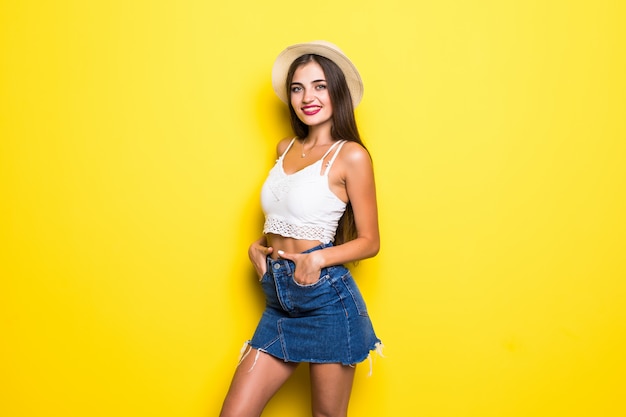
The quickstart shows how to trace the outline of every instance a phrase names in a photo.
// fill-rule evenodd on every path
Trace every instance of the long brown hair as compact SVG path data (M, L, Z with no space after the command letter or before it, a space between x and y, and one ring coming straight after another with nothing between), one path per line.
M330 99L333 108L331 134L333 140L343 140L355 142L365 147L360 137L355 118L352 99L343 72L332 60L315 54L308 54L300 57L291 64L286 79L286 91L291 92L291 85L295 71L301 66L310 62L317 62L323 70L325 76ZM341 218L336 232L335 243L340 244L357 238L357 232L353 210L349 201L346 210ZM309 131L309 126L303 123L297 116L289 99L290 120L293 130L298 137L305 138Z

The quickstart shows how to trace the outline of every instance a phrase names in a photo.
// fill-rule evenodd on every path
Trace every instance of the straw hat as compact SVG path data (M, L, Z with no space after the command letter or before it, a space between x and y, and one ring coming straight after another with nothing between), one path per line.
M335 45L326 41L319 40L306 43L296 44L288 47L279 54L272 68L272 85L274 90L280 99L285 103L289 103L289 96L285 86L286 77L290 66L294 60L305 54L314 54L322 56L331 60L341 69L346 79L354 107L358 105L362 98L363 94L363 85L359 73L348 57Z

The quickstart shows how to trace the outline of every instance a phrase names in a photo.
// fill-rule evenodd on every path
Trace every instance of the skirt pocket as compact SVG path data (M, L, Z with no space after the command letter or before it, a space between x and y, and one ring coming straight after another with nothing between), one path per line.
M296 282L292 275L290 278L287 294L290 303L295 313L310 313L337 302L338 298L335 292L329 284L330 275L323 268L319 280L311 284L305 285Z

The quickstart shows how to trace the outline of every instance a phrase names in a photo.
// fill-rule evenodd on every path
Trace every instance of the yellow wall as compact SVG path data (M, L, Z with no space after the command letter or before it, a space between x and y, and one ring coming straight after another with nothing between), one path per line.
M246 255L247 244L260 234L259 186L273 161L274 142L289 133L285 110L270 88L269 71L274 58L286 44L322 38L338 43L355 61L366 83L365 97L357 113L362 133L374 157L379 191L383 247L379 256L355 269L387 356L375 359L373 377L367 378L367 366L359 367L351 408L352 416L501 417L623 417L626 413L626 301L625 267L626 155L625 8L621 1L499 1L495 0L262 2L258 1L53 1L1 2L0 7L0 275L0 416L129 417L216 416L243 342L250 336L264 304ZM265 416L308 416L307 369L303 368L270 405Z

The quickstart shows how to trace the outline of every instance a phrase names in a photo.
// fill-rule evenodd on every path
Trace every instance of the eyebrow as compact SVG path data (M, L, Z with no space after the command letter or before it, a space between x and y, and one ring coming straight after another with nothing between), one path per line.
M327 81L323 79L319 79L311 82L312 84L321 82L325 82ZM297 82L292 82L291 85L303 85L303 83L299 82L295 81Z

